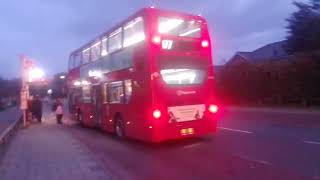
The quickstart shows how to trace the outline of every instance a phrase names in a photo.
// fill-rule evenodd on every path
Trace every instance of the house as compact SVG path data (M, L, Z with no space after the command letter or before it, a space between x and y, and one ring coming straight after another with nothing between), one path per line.
M262 63L268 61L275 61L285 59L287 59L289 55L286 53L285 48L286 41L281 41L277 42L266 45L251 52L238 52L226 63L227 67L229 65L243 63Z
M226 63L224 67L224 71L236 71L237 75L239 79L243 79L247 76L257 73L259 74L263 73L266 79L274 79L285 78L290 70L286 68L290 63L290 55L286 52L285 47L287 41L281 41L269 44L268 44L255 50L251 52L238 52Z
M290 55L286 53L285 48L286 41L281 41L266 45L251 52L237 52L224 66L222 70L219 70L218 90L223 101L233 104L267 104L272 105L276 104L287 105L291 104L296 105L320 104L320 87L318 84L320 64L318 60L320 56L318 51L312 52L301 52Z
M282 79L286 77L286 72L283 71L289 62L289 55L286 53L285 48L286 41L280 41L278 42L272 43L259 48L251 52L238 52L225 64L223 69L217 77L219 76L218 85L224 100L233 103L243 103L248 104L251 102L262 101L272 101L278 98L273 95L277 95L279 90L277 89L278 85L273 82L278 82L277 79Z

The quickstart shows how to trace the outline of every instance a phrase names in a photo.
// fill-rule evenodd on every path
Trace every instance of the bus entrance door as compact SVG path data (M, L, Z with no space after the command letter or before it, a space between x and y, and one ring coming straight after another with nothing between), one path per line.
M102 97L101 86L99 85L94 85L92 91L93 89L93 96L94 102L93 100L95 108L94 109L94 116L95 126L97 127L101 127L102 119L102 109L101 111L102 105Z

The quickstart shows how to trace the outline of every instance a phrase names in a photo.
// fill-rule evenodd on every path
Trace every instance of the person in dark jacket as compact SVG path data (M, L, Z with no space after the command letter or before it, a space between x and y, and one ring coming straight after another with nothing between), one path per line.
M33 113L34 117L39 121L37 122L42 122L42 102L39 96L36 96L34 100L33 101L32 105Z
M30 122L33 120L33 113L34 111L32 105L33 107L33 98L31 95L27 102L28 103L27 108L27 121Z

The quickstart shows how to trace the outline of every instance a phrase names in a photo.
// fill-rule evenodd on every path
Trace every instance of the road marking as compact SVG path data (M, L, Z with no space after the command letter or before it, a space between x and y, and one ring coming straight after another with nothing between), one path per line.
M270 165L268 166L273 165L269 162L264 160L259 160L248 157L250 156L242 155L238 155L239 157L246 160L251 161L262 164L266 165Z
M219 129L231 131L245 133L250 134L254 132L252 132L243 130L235 129L228 128L222 127L218 127Z
M303 141L304 143L313 144L320 145L320 142L312 141L305 140Z
M187 145L182 148L186 148L184 149L188 148L192 148L200 145L200 143L194 143L196 144Z

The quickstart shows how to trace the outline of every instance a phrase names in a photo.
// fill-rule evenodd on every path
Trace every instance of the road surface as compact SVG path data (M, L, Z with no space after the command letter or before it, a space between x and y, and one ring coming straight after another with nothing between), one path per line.
M222 119L219 122L219 132L214 136L166 143L158 145L152 145L134 141L120 141L113 136L90 129L82 128L78 125L74 125L70 126L70 133L77 139L87 146L94 155L107 167L120 177L126 177L132 179L211 179L215 178L220 179L320 179L320 113L306 112L279 112L235 109L225 112Z
M144 179L220 179L241 179L245 180L282 179L320 179L320 113L314 112L277 111L235 108L225 112L219 122L218 133L214 136L170 142L154 145L131 140L121 141L112 135L93 129L83 128L78 124L66 118L63 126L56 125L53 114L47 111L43 123L32 125L28 128L20 131L12 142L0 168L0 173L5 179L47 179L51 180L76 179L133 179L139 180Z

